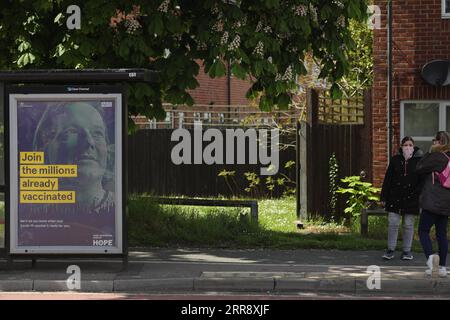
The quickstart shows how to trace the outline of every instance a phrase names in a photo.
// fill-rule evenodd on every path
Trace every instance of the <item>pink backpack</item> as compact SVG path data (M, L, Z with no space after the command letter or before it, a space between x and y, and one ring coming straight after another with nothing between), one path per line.
M447 156L446 153L443 153L446 157L448 160L448 162L446 166L443 171L439 173L437 172L433 173L433 185L434 183L434 175L436 174L441 184L444 188L450 188L450 157Z

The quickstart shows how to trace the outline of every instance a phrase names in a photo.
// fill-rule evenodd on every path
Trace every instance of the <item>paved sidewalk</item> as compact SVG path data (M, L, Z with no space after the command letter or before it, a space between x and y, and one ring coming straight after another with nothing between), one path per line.
M68 265L77 264L81 270L81 292L166 293L195 293L210 292L290 294L306 293L338 293L361 296L380 295L427 295L450 296L450 280L446 278L431 279L424 274L425 258L419 253L413 261L401 261L398 256L393 260L386 262L381 259L382 252L374 251L300 250L261 250L179 249L163 249L135 248L130 252L128 268L123 270L121 260L105 259L93 260L39 260L33 269L30 260L15 260L11 269L6 269L6 260L0 260L0 291L68 291L66 281L69 276L66 272ZM368 290L367 285L368 276L367 266L378 265L381 271L381 289Z

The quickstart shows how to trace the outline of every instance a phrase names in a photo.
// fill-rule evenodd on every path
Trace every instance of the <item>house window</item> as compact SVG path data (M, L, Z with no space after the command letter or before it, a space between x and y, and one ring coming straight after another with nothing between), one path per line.
M422 149L424 152L428 151L431 145L431 141L434 137L437 131L446 131L450 130L450 101L444 102L440 102L432 101L428 102L420 101L414 102L402 102L400 113L401 118L400 139L406 136L411 136L415 141L415 145Z
M441 0L442 6L441 12L442 14L442 18L450 18L450 0Z
M164 121L166 129L167 128L172 128L173 126L171 119L171 114L170 112L166 112L166 117Z

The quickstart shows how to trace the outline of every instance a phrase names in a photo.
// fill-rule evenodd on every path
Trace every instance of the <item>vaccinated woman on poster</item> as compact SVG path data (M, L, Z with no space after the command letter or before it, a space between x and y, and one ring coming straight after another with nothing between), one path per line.
M402 216L403 218L403 224L402 237L403 251L401 255L401 260L412 260L413 256L411 250L414 233L414 222L415 218L419 213L420 178L416 171L416 165L424 154L418 147L414 146L414 140L410 137L404 137L401 142L401 147L397 155L393 156L387 169L383 184L380 198L388 214L388 244L387 249L382 257L386 260L393 259L397 245L398 233Z
M61 164L76 165L78 173L76 178L70 178L60 179L61 189L75 191L77 205L84 207L93 212L105 212L114 202L113 190L106 188L108 173L108 155L109 151L108 132L102 116L101 108L87 102L74 102L48 107L37 126L33 144L35 150L44 150L45 164Z

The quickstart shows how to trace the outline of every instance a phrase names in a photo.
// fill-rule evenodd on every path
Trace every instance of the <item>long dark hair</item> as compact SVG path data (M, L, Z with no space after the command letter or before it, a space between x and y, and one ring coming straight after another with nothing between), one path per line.
M410 141L413 143L414 146L415 143L412 137L408 136L405 136L401 141L401 146L403 146L405 142Z

